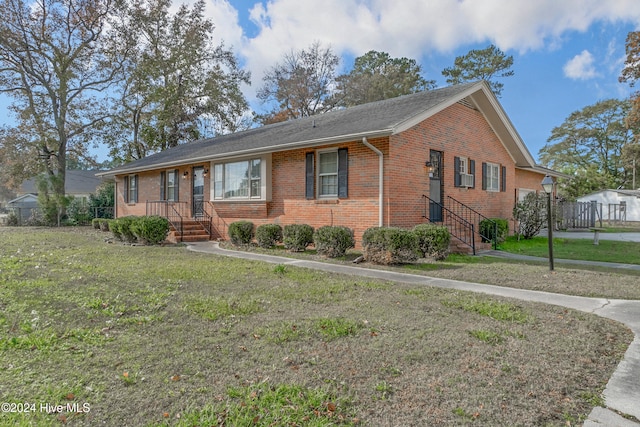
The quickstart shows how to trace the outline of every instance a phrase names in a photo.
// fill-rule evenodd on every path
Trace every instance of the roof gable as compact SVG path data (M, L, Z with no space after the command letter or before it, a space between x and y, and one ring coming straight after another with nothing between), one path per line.
M519 167L535 166L535 162L486 82L477 82L452 86L398 97L289 121L277 123L227 135L191 142L141 159L98 175L113 175L174 166L237 156L281 151L285 150L358 140L364 137L370 138L397 134L425 120L448 107L463 100L469 101L481 111L498 137Z

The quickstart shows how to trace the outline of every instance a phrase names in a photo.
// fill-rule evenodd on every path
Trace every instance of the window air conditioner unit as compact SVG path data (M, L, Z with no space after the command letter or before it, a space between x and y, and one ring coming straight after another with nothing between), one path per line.
M461 186L468 187L473 187L474 185L474 175L461 173Z

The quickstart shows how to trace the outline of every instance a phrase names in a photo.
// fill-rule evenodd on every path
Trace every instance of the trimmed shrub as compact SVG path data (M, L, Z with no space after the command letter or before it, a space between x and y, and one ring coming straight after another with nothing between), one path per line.
M354 234L352 230L344 226L324 226L317 229L313 235L313 241L317 252L330 258L334 258L344 256L347 250L355 246Z
M231 242L235 245L246 245L250 244L254 236L254 224L249 221L238 221L230 224L228 231L230 238Z
M93 228L97 230L100 229L100 219L98 218L93 218L91 222Z
M489 220L484 220L480 221L479 225L480 233L483 242L491 242L495 239L499 244L505 240L508 233L509 223L507 219L497 218L492 218ZM496 235L496 231L492 222L491 221L495 222L497 226L497 237Z
M366 230L363 235L364 260L382 265L399 264L414 261L418 259L420 252L417 235L409 230L393 227L374 227Z
M291 224L289 225L285 225L283 232L283 241L285 248L286 248L293 252L303 252L313 241L314 228L306 224Z
M282 227L277 224L264 224L259 226L258 226L255 233L258 246L264 248L273 248L277 243L282 241L283 237Z
M137 237L138 241L146 244L155 245L162 243L166 238L169 232L170 228L169 222L166 218L158 216L144 216L136 218L131 224L130 228L133 234Z
M103 218L100 218L99 221L99 226L100 230L104 232L108 232L109 230L109 225L111 220Z
M108 227L116 239L121 240L122 240L121 233L120 235L120 230L117 219L111 219L109 220L108 221L109 225Z
M413 233L417 236L419 248L423 256L428 257L426 256L432 257L437 260L441 260L445 259L448 251L451 238L450 232L446 226L440 226L438 225L425 223L417 225L413 228Z
M132 216L127 216L110 221L109 227L115 237L122 241L129 243L133 243L137 240L135 236L131 230L131 225L135 220L136 217Z

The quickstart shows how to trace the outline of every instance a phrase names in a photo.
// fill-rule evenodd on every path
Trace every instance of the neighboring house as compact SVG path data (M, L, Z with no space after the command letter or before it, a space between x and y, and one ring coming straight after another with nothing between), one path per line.
M27 193L29 194L24 194L12 200L7 203L7 207L8 211L16 215L18 219L19 223L21 223L31 218L34 213L38 208L38 199L37 195L32 193ZM3 223L6 223L7 219L3 219Z
M606 189L583 196L577 199L578 202L591 202L595 201L598 205L598 211L601 212L602 220L607 221L640 221L640 190Z
M95 194L97 188L102 182L102 180L96 176L97 170L67 170L65 178L65 194L68 196L73 196L88 201L90 194ZM17 195L32 194L38 194L37 182L36 177L23 182L17 191Z
M376 226L410 227L429 221L449 220L452 216L447 209L468 212L472 209L488 217L511 218L514 205L522 193L542 190L540 184L546 173L555 174L537 165L486 82L478 82L448 87L395 98L185 144L97 175L116 179L116 217L163 213L179 226L188 218L195 217L213 225L211 238L227 236L228 224L238 220L250 220L257 226L266 223L305 223L315 227L326 225L344 225L354 230L358 246L365 229Z

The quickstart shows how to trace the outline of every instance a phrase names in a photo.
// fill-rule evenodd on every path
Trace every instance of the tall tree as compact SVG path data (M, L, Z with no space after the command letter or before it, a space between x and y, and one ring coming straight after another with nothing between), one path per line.
M258 116L263 124L319 114L333 109L335 105L332 99L332 89L335 85L336 69L339 64L339 57L333 53L331 47L322 47L319 42L314 42L309 48L291 52L284 55L283 60L267 70L263 79L263 86L258 90L257 97L264 103L275 102L278 106L265 116Z
M137 41L134 55L128 55L122 84L119 88L119 121L114 122L114 128L118 130L110 141L113 157L121 157L125 160L135 159L202 137L205 124L216 133L236 131L242 124L242 116L249 107L240 89L240 84L250 84L250 74L240 69L233 53L222 44L216 45L213 39L214 23L204 17L205 4L203 0L196 1L191 8L183 4L173 15L170 11L171 0L136 0L131 4L128 15L118 26L123 46Z
M628 146L623 149L622 157L626 167L631 169L636 182L640 179L640 92L637 91L630 96L630 101L632 106L626 118L626 126L633 131L635 143ZM632 88L640 78L640 30L628 33L625 46L626 54L625 65L619 78L620 82L628 82ZM639 185L634 181L635 187Z
M403 58L393 58L387 53L372 50L355 59L354 66L350 73L337 77L338 91L336 95L341 105L350 106L362 104L414 93L434 88L436 82L432 80L425 80L422 76L422 67L413 59Z
M630 177L630 170L625 168L621 158L623 148L633 140L633 136L625 124L625 119L631 107L628 101L609 99L584 108L571 114L562 125L554 128L546 144L539 152L540 161L547 166L575 176L573 186L578 194L566 194L570 197L579 196L604 187L617 187L626 183Z
M491 88L496 96L500 97L504 84L495 79L513 76L514 72L511 68L513 65L513 56L508 56L493 44L484 49L471 50L465 55L454 58L454 67L446 68L441 72L446 78L447 83L454 85L479 80L484 80L488 81Z
M32 167L34 162L49 175L55 196L63 197L67 154L73 152L80 156L85 156L94 132L107 116L107 112L98 103L97 95L106 90L110 85L118 68L105 53L101 42L105 35L105 24L114 6L111 0L38 0L28 3L22 0L0 0L0 8L3 16L0 25L0 91L12 98L11 110L15 113L18 125L8 134L14 148L19 147L28 157L21 159L30 165L25 165L25 169Z

